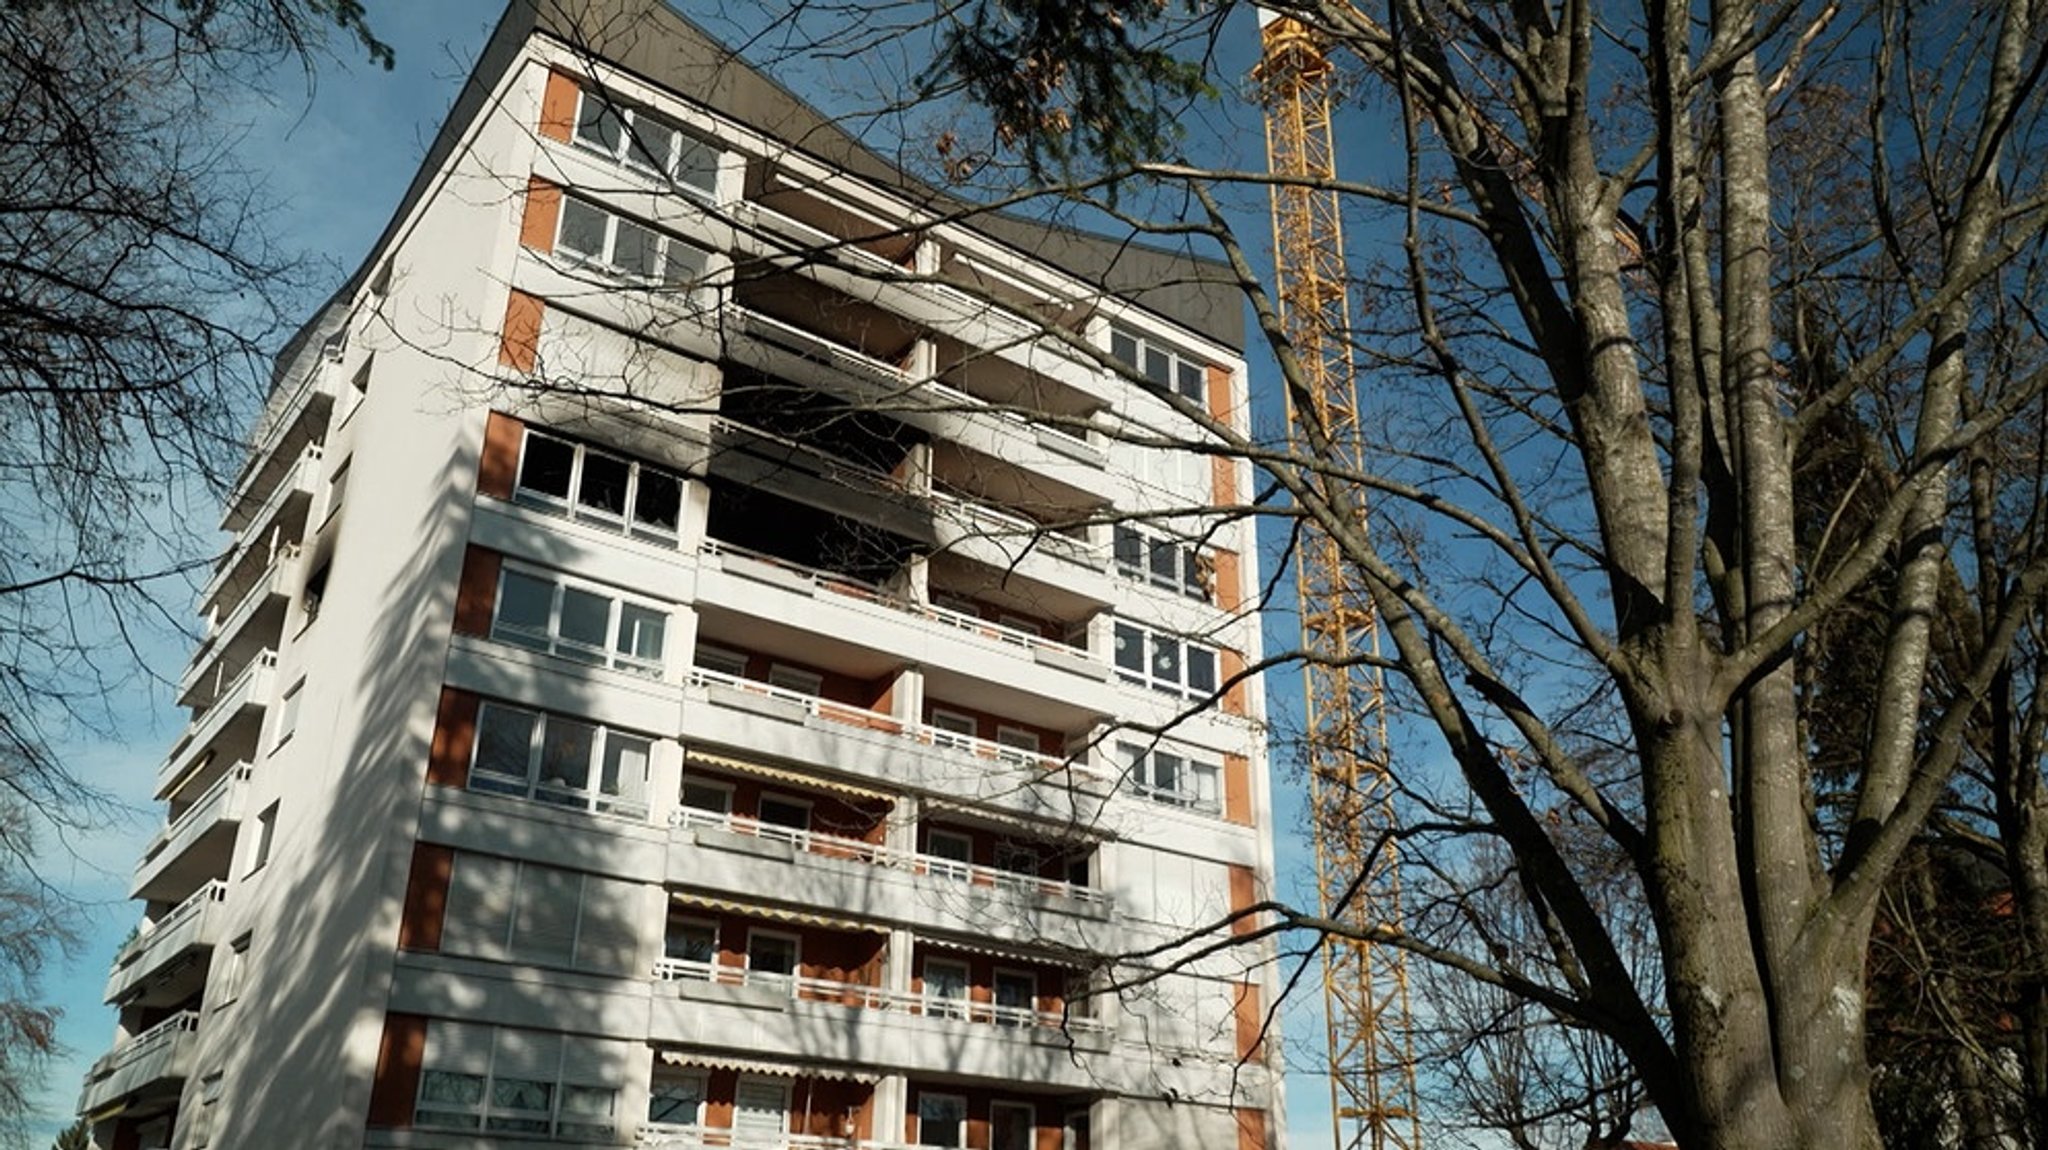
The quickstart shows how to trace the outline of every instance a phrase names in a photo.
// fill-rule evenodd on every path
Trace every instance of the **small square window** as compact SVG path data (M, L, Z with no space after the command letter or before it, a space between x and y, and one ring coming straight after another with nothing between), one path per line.
M605 258L607 230L610 218L601 210L580 200L564 199L562 206L561 223L556 245L557 250L574 257L601 261Z
M285 691L280 703L272 745L273 753L291 739L297 726L305 681L303 677Z
M277 803L273 803L256 817L256 834L251 863L246 873L252 874L264 868L270 859L274 841L276 823L279 808Z

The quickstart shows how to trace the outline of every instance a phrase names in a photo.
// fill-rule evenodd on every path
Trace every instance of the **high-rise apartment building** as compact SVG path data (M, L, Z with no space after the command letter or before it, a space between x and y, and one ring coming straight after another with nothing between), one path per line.
M1260 643L1253 536L1247 463L1166 445L1249 419L1237 299L1212 263L1016 218L974 213L908 178L656 0L521 0L499 26L395 216L363 267L287 351L223 522L234 541L201 595L206 635L179 688L192 717L157 774L170 819L135 871L143 920L106 987L120 1027L80 1099L102 1147L939 1146L1005 1150L1265 1149L1277 1139L1278 1055L1262 1027L1277 990L1267 945L1111 965L1251 906L1271 884L1270 808L1259 683L1239 676Z

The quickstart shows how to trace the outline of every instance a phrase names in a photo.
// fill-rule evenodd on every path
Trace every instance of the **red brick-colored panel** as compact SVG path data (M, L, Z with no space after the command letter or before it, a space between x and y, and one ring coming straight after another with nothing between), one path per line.
M478 471L478 493L505 499L512 498L524 436L524 423L517 418L493 411L488 417Z
M521 372L533 372L538 360L538 345L545 309L544 300L523 292L513 291L510 295L501 341L500 363Z
M521 230L521 242L523 246L540 252L551 252L561 211L562 191L560 187L538 176L531 176L529 183Z
M471 759L480 700L473 694L445 687L441 693L427 771L427 781L431 784L458 788L466 785L468 768Z
M578 110L579 86L573 77L563 71L551 70L547 79L542 101L539 131L544 137L565 143L570 141Z
M424 1017L402 1014L388 1014L384 1027L366 1123L372 1127L411 1127L414 1106L418 1093L427 1022Z
M1243 606L1245 591L1242 580L1242 566L1239 555L1233 551L1215 550L1210 555L1213 590L1212 598L1216 605L1226 611L1237 611Z
M1241 678L1247 669L1244 657L1234 649L1222 648L1219 653L1219 659L1222 681L1228 685L1224 690L1221 702L1221 709L1228 714L1243 716L1247 713L1246 681Z
M1229 908L1233 913L1244 911L1255 904L1258 900L1256 875L1251 868L1235 864L1228 864ZM1247 916L1235 920L1233 934L1247 934L1257 929L1256 916Z
M1227 456L1220 455L1211 457L1212 473L1212 505L1219 507L1233 507L1239 503L1236 460Z
M466 551L455 604L454 628L457 633L478 636L487 635L490 628L502 558L497 552L472 546Z
M400 925L398 944L400 950L437 952L440 944L448 891L452 870L453 850L447 847L416 843L414 851Z
M1253 983L1239 983L1233 989L1238 1059L1243 1062L1255 1062L1261 1060L1262 1034L1264 1019L1259 988Z
M1220 422L1231 423L1234 408L1231 371L1221 367L1212 365L1207 368L1207 389L1209 414Z
M1251 825L1253 817L1250 764L1247 757L1239 755L1225 755L1223 767L1224 814L1228 821L1242 825Z
M1265 1111L1251 1108L1236 1108L1235 1114L1238 1136L1238 1150L1269 1150L1266 1116Z

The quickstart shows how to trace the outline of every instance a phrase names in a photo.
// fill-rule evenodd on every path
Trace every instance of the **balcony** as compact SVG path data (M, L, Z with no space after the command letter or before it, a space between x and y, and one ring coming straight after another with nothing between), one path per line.
M258 496L273 492L282 475L309 443L325 431L339 376L335 365L323 355L297 382L288 382L272 394L256 430L247 463L224 508L221 530L240 532L258 517Z
M647 1123L642 1126L635 1144L645 1150L826 1150L898 1150L896 1145L865 1140L709 1127ZM900 1150L920 1150L906 1145Z
M190 1076L197 1046L198 1012L188 1010L172 1016L134 1037L96 1062L89 1071L77 1108L80 1113L94 1113L122 1100L151 1095L175 1096L181 1090L183 1081Z
M219 909L226 896L226 883L212 880L154 922L144 926L117 952L104 995L104 1001L126 1005L156 1005L184 1000L203 987L205 963L184 961L190 956L217 947L224 917Z
M671 815L671 825L685 832L706 829L789 846L791 853L852 860L866 865L894 869L911 875L928 875L976 886L1007 890L1038 898L1066 900L1107 913L1113 901L1107 892L1072 883L905 850L881 844L764 822L759 819L685 807Z
M1038 1027L1078 1034L1107 1034L1107 1027L1095 1019L1033 1009L945 998L833 980L768 974L719 964L667 958L658 961L652 973L657 981L757 988L792 1002L817 1002L865 1010L892 1010L906 1015L1015 1028Z
M249 515L235 544L219 563L200 595L201 610L216 611L222 602L239 603L287 546L298 542L305 526L305 517L321 475L324 454L321 444L311 443L302 450L288 472L259 507Z
M270 565L234 606L224 613L216 611L210 619L208 630L179 684L178 706L201 706L214 697L209 688L217 689L224 664L241 665L254 650L275 646L281 637L287 602L299 585L300 547L295 543L281 547L271 559Z
M262 714L273 696L276 660L275 652L265 651L258 654L229 681L205 710L196 716L176 742L158 772L156 793L159 798L167 797L204 760L207 753L232 741L237 749L253 754Z
M232 767L164 826L145 847L129 897L164 902L178 902L208 879L227 875L238 827L243 817L251 767L246 762Z

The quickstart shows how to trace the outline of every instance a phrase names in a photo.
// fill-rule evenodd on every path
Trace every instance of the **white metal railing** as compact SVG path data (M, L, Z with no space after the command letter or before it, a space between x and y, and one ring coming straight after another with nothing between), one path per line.
M224 700L229 698L242 689L259 673L276 665L276 653L274 649L266 649L253 656L237 670L232 677L227 677L225 666L217 666L214 673L216 689L204 703L196 704L199 708L196 719L201 722Z
M163 916L138 930L136 937L127 942L116 956L115 966L125 965L147 948L151 940L182 925L201 914L212 903L225 901L227 887L224 880L216 879L208 882Z
M225 612L217 610L209 615L207 635L202 640L202 649L224 634L239 626L243 619L272 588L285 567L301 555L301 545L295 541L277 549L269 558L269 562L263 574L239 600Z
M688 673L691 686L718 685L788 702L800 707L806 714L884 732L924 744L967 752L978 757L1038 768L1047 772L1067 771L1099 781L1116 782L1118 775L1098 769L1085 761L1027 751L988 740L944 730L927 724L824 699L818 696L694 665Z
M816 1150L877 1150L882 1144L842 1138L684 1125L648 1123L641 1127L636 1145L651 1150Z
M934 503L952 510L964 519L978 521L987 525L979 530L992 537L1026 539L1065 559L1090 568L1100 569L1106 566L1104 559L1088 541L1071 537L1030 518L1002 509L972 496L940 488L935 485L930 495Z
M135 1036L102 1059L95 1067L97 1074L103 1075L137 1060L156 1050L174 1042L182 1035L194 1032L198 1029L200 1018L199 1011L187 1010L171 1016Z
M709 555L735 555L780 568L835 593L888 608L893 611L930 620L1005 645L1094 660L1093 652L1014 627L942 606L914 602L874 585L851 577L776 557L759 551L707 538L700 549Z
M200 602L209 603L217 596L228 578L241 567L249 553L262 538L261 530L303 484L308 494L312 488L307 481L318 467L324 455L323 444L311 443L302 451L298 460L286 471L259 509L250 516L240 534L240 541L214 573L201 593ZM281 544L295 544L296 540L271 541L273 556Z
M722 416L713 416L711 430L735 432L770 442L815 460L819 468L817 473L824 478L842 482L850 478L860 480L879 490L906 491L904 483L898 476L865 465L798 440Z
M335 373L324 352L312 368L303 376L282 406L272 409L268 403L261 421L262 425L254 436L247 463L226 506L222 524L232 521L234 511L247 497L249 487L260 473L262 463L274 450L285 431L294 424L314 394L326 392L322 385Z
M223 802L233 786L251 777L252 767L245 762L233 767L214 783L175 818L170 820L157 833L146 847L142 855L144 862L152 859L178 836L213 814L212 808Z
M671 825L685 829L710 828L787 843L796 851L856 860L867 864L919 874L930 874L971 884L1065 898L1094 905L1108 906L1112 899L1106 892L1068 882L853 839L770 823L746 816L685 807L671 815Z
M652 975L660 982L696 981L719 985L764 987L784 993L793 1001L823 1002L870 1010L897 1010L908 1014L1019 1028L1067 1029L1077 1033L1105 1033L1108 1029L1100 1020L1028 1007L1007 1006L819 978L762 972L705 961L664 958L656 962Z

